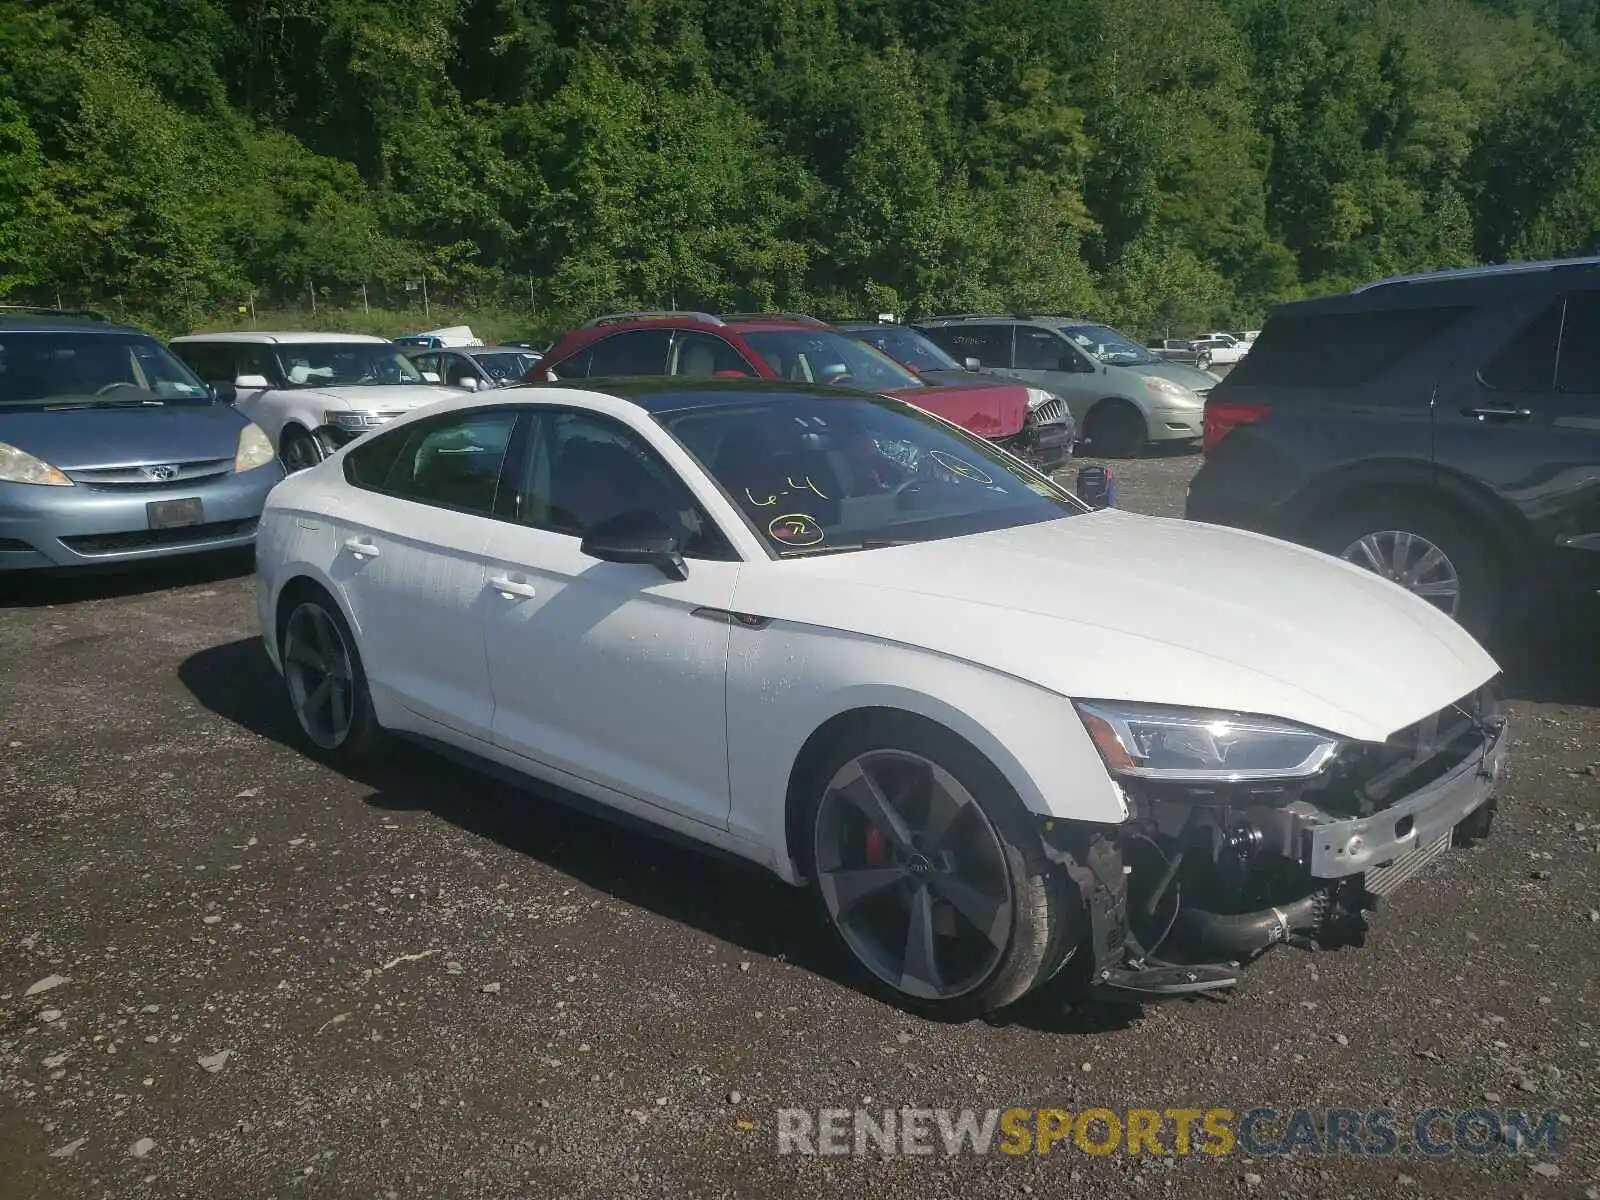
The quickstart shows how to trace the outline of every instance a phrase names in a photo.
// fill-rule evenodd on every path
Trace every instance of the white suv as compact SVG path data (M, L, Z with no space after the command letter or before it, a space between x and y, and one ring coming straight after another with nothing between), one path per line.
M236 392L235 406L266 432L287 470L294 472L316 464L343 444L401 414L460 393L433 385L392 342L368 335L309 332L232 332L188 335L174 339L170 348L206 382L231 384Z

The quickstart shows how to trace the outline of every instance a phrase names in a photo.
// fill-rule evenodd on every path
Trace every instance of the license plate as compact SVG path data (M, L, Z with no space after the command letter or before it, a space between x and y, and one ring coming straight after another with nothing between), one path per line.
M199 497L148 502L147 507L149 524L152 529L160 529L194 525L202 523L202 503Z

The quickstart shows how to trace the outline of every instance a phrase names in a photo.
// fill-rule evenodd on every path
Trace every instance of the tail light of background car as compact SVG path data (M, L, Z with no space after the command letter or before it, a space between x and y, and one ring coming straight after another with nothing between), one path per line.
M1205 405L1203 424L1203 453L1210 456L1227 436L1239 427L1256 423L1271 414L1272 406L1266 404L1223 401L1208 398Z

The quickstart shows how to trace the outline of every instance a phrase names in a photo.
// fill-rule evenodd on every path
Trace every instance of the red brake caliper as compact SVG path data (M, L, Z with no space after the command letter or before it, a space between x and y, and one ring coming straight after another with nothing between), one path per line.
M867 864L873 867L887 865L891 858L890 842L886 834L876 826L869 826L866 831L865 852Z

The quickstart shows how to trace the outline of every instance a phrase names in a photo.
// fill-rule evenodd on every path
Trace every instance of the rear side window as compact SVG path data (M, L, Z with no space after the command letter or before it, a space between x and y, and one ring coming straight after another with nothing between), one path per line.
M1505 343L1479 372L1479 380L1487 387L1497 391L1527 393L1548 393L1554 385L1557 351L1561 342L1564 300L1557 300L1543 311L1535 320Z
M1012 367L1011 354L1012 326L962 325L933 327L921 331L960 363L969 357L977 358L984 367L1007 369Z
M1232 371L1229 383L1243 386L1340 388L1361 384L1445 332L1471 310L1460 306L1303 315L1286 314L1272 317L1250 351Z
M376 435L347 454L346 478L356 486L430 505L489 516L494 512L501 471L517 421L515 411L479 409L421 422Z

